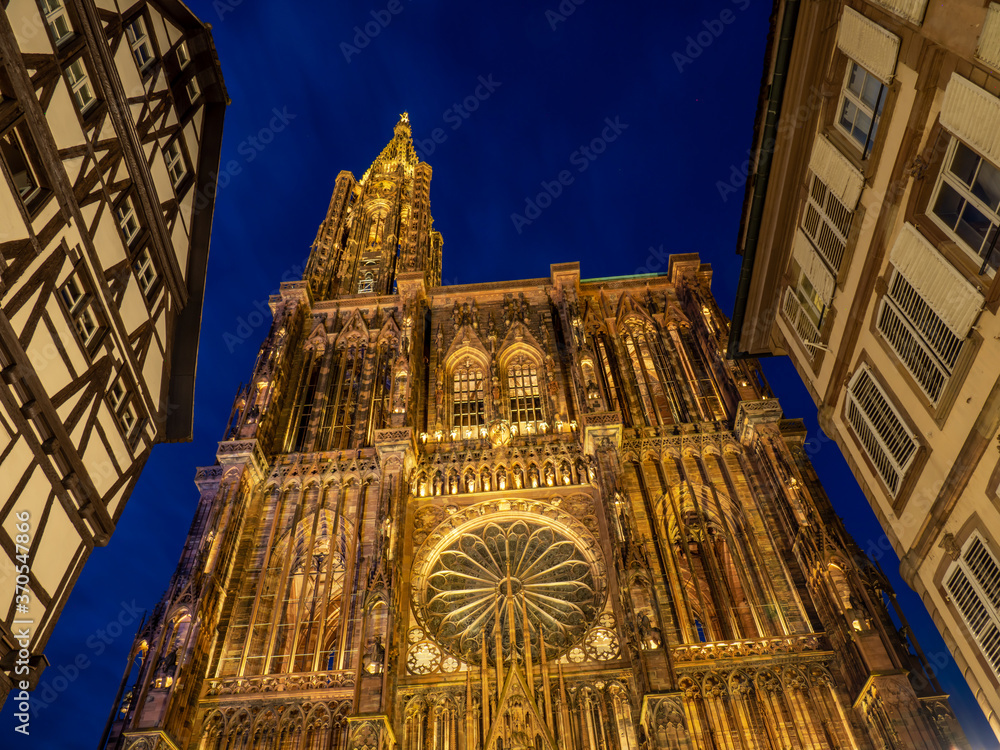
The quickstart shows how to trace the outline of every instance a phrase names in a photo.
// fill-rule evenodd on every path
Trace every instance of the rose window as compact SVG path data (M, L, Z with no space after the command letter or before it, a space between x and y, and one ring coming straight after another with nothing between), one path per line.
M488 658L495 661L498 641L505 660L510 657L512 636L516 653L523 653L526 622L534 660L539 661L544 643L546 659L554 659L581 641L603 605L603 587L593 556L594 546L560 525L547 523L545 518L506 518L464 527L443 539L427 560L425 583L416 595L426 633L450 653L475 664L481 658L484 641Z

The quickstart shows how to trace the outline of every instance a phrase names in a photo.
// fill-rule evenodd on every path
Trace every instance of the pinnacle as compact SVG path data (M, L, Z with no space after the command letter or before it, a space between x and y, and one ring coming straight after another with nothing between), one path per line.
M370 174L384 172L386 166L395 163L406 163L412 165L416 163L419 159L413 146L409 117L407 111L400 114L399 120L394 127L394 136L362 177L361 182L365 182Z

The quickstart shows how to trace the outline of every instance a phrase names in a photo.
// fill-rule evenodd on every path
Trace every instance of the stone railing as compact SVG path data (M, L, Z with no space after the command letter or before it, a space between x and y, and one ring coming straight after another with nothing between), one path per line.
M819 633L783 636L756 639L688 644L671 648L671 653L675 662L689 662L756 657L770 657L779 655L829 651L830 646L824 634Z
M206 697L217 697L231 695L244 695L258 693L262 694L280 692L311 691L344 688L351 688L355 685L354 673L349 670L333 672L315 672L212 679L208 681L209 685Z

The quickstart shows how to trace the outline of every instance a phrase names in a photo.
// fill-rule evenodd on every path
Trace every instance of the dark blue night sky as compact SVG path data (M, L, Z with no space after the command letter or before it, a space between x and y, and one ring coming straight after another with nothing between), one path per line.
M444 284L549 276L550 263L579 260L584 279L665 270L665 254L697 252L715 268L714 290L724 311L732 309L740 258L734 253L771 4L762 0L716 0L698 3L601 3L596 0L465 3L432 0L317 3L269 2L262 0L192 0L188 5L212 27L232 103L228 110L199 356L194 443L156 447L108 548L95 550L72 594L46 653L51 662L34 700L51 702L32 722L30 739L15 735L9 707L0 746L95 749L111 707L141 610L155 607L176 564L195 506L194 467L211 464L240 381L247 378L270 319L265 303L280 281L298 278L340 170L360 176L390 138L399 113L408 110L418 151L434 168L431 192L435 226L444 236ZM765 361L765 369L787 415L804 417L810 429L812 457L834 503L862 547L881 555L929 659L948 664L940 677L975 748L997 748L996 741L918 598L897 577L898 563L836 447L817 431L814 407L787 359Z

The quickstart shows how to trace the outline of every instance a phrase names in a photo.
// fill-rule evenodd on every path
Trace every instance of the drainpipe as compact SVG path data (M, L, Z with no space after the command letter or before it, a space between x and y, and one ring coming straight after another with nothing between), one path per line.
M777 128L792 49L800 0L788 0L785 7L775 58L775 68L771 81L764 126L755 176L753 197L747 222L747 230L733 316L731 324L727 353L728 359L739 359L750 358L746 351L740 351L741 338L764 206L766 200L769 175L775 147Z

